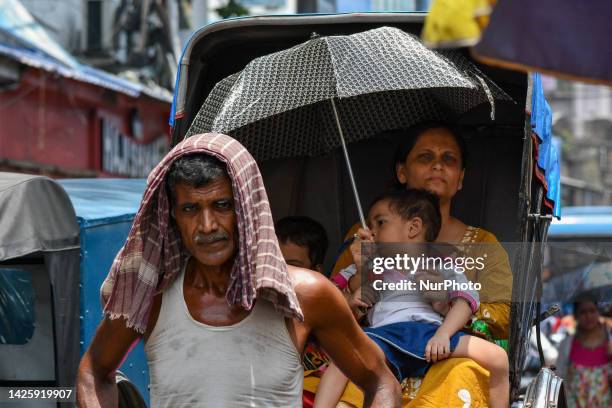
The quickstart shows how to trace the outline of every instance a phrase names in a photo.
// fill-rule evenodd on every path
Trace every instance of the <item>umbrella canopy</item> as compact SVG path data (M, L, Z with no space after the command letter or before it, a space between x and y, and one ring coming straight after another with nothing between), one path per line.
M589 241L584 242L576 242L548 243L552 259L549 266L552 276L544 285L542 301L550 303L555 302L572 302L584 294L589 294L601 301L609 301L612 287L612 244L605 242Z
M342 128L347 142L367 139L387 130L405 128L422 121L431 120L455 121L464 113L481 104L489 105L493 116L495 100L512 100L505 93L491 82L472 64L457 51L443 54L426 49L416 37L396 28L383 27L347 36L316 37L300 45L255 59L240 72L226 78L217 84L204 103L186 136L209 131L224 132L240 140L259 161L275 158L320 155L340 146L339 129L330 101L334 101Z

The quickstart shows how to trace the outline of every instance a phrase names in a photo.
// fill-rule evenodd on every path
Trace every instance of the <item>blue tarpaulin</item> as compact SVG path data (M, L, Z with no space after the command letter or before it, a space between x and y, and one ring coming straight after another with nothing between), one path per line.
M560 177L559 156L555 144L553 143L552 126L552 111L548 103L545 98L540 74L536 73L533 76L532 108L531 111L531 124L533 132L538 136L540 143L538 151L538 159L537 164L539 168L544 175L546 184L546 197L553 205L552 212L555 217L560 217Z
M80 224L87 227L97 224L122 221L133 218L139 207L146 185L146 179L108 179L63 179L57 180L68 194L76 213Z

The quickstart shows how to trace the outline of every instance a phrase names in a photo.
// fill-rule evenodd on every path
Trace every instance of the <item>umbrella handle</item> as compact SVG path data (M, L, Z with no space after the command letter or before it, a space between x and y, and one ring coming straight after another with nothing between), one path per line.
M340 138L345 161L347 168L351 185L356 203L360 221L362 228L367 229L367 227L356 184L352 169L351 163L342 129L337 109L335 103L334 98L330 99L336 123Z

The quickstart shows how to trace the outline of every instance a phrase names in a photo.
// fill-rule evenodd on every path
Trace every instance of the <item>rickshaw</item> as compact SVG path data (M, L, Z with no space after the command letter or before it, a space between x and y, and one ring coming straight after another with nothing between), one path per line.
M55 181L46 177L12 173L0 173L0 387L74 387L79 360L89 344L102 317L99 289L116 254L125 241L145 187L145 179L68 179ZM140 343L130 354L121 367L117 377L120 393L121 406L144 406L148 399L148 370L143 347ZM57 406L54 400L35 400L35 406ZM29 406L17 401L14 406Z
M521 403L519 384L526 352L526 337L531 327L540 316L538 297L541 285L541 247L536 243L545 241L550 220L557 214L554 200L557 193L555 175L549 153L550 135L543 131L550 119L538 77L479 64L474 61L480 70L508 94L516 103L498 104L496 120L491 123L483 109L476 108L463 118L467 125L465 132L470 160L463 189L453 200L453 213L467 224L480 226L494 232L501 242L523 243L522 248L511 260L513 272L513 297L509 346L511 373L511 402ZM294 46L316 36L351 34L383 26L395 27L418 36L422 28L425 15L418 13L367 13L359 14L248 17L213 23L194 33L184 49L178 72L170 121L173 146L184 139L205 100L218 82L242 69L254 58ZM298 157L291 159L276 159L259 162L275 219L291 215L307 215L321 222L327 230L330 241L339 247L344 235L358 218L357 210L342 162L342 153L337 151L322 157ZM368 202L377 194L388 179L390 165L396 140L374 140L353 143L348 146L353 163L368 163L367 167L355 165L353 169L363 201ZM332 265L335 252L332 244L326 260L326 270ZM557 388L551 397L556 404L561 391ZM458 51L471 60L466 49Z

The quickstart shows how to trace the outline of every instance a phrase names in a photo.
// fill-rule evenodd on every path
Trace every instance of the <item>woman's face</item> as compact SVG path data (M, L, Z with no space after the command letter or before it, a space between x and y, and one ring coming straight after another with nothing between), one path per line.
M450 131L444 128L433 128L427 130L419 136L414 146L407 156L404 162L397 165L396 174L400 183L405 184L409 188L425 189L437 195L442 201L451 199L462 186L464 174L461 161L461 152L459 146Z
M599 320L600 315L596 306L593 302L588 301L579 303L577 309L576 314L576 318L579 328L587 331L592 330L598 326Z

